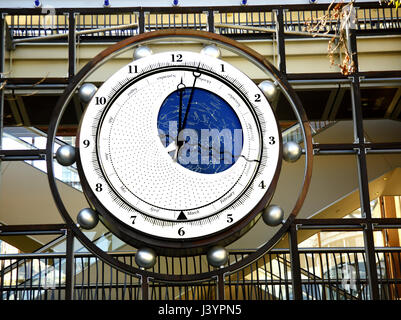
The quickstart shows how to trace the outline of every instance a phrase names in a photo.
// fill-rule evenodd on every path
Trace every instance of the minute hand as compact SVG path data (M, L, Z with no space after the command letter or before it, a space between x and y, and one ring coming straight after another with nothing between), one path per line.
M202 74L198 71L200 70L198 68L197 70L193 72L194 80L187 106L182 124L180 127L181 127L181 131L185 127L189 112L190 107L192 102L193 97L195 88L195 85L197 80L201 75Z

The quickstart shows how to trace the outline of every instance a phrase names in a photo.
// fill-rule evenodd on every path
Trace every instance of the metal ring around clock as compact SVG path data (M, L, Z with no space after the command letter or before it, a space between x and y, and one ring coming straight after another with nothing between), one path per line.
M109 47L97 55L82 68L71 80L68 86L60 97L52 114L49 126L46 148L46 160L49 184L54 200L61 215L72 232L89 251L102 260L123 272L127 272L133 276L151 278L155 280L167 282L192 282L204 280L234 272L258 259L276 244L288 230L301 208L305 200L311 180L313 156L312 135L308 120L299 98L286 79L268 60L254 50L231 39L220 35L203 31L197 31L181 29L153 31L128 38ZM225 267L199 274L183 275L178 276L167 274L161 274L141 269L121 262L102 250L89 240L72 219L61 198L54 175L53 158L53 150L56 133L63 114L68 104L79 85L98 67L114 56L136 45L148 43L165 38L193 38L206 42L212 42L220 45L247 58L273 77L290 104L296 116L301 128L304 141L305 155L305 168L302 189L288 218L278 231L263 245L256 251L239 261Z

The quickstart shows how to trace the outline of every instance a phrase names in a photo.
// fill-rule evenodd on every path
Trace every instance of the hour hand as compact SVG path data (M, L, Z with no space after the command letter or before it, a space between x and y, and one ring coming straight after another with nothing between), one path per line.
M191 90L188 102L185 113L184 118L182 122L182 126L179 127L181 128L185 128L189 112L189 111L192 101L194 95L195 87L197 79L201 76L201 73L199 71L199 65L198 68L193 72L194 80Z
M181 130L182 109L183 105L183 93L186 87L185 86L183 83L183 78L181 78L181 82L177 85L177 89L179 92L179 101L178 114L179 112L178 119L178 124L177 139L178 141L178 137Z

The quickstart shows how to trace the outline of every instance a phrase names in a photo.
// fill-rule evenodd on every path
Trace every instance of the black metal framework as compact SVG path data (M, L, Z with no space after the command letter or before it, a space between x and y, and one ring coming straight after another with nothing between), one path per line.
M18 297L22 299L172 299L176 297L185 298L239 299L243 298L276 299L386 299L390 290L396 291L401 279L390 279L381 273L381 263L387 264L385 257L389 256L400 265L400 248L375 248L373 238L374 229L401 228L401 219L372 219L370 207L368 172L366 157L368 153L383 154L401 152L401 142L365 143L360 89L361 77L386 79L391 78L401 78L401 70L386 72L356 72L349 77L338 74L287 74L285 59L285 39L296 36L285 34L288 29L301 31L306 22L305 12L311 13L312 19L314 11L327 9L327 5L315 5L312 10L310 6L223 7L205 11L201 8L118 8L86 9L56 9L57 18L66 14L64 29L57 25L57 31L68 33L68 79L49 79L48 84L67 85L75 74L75 50L78 37L80 41L118 40L126 36L171 27L210 31L241 39L266 38L271 34L218 27L218 23L224 22L224 14L233 13L233 23L276 28L280 70L288 80L317 80L346 81L351 85L352 110L355 142L351 143L313 144L314 155L355 154L358 170L360 203L363 216L359 219L296 219L289 221L289 249L274 249L230 275L219 274L205 282L172 284L167 282L156 282L146 277L138 278L107 266L92 255L74 253L72 231L64 225L0 226L0 235L65 233L67 238L67 249L65 254L0 256L0 300ZM9 79L3 74L6 45L10 40L43 35L45 29L27 25L22 28L17 23L5 26L5 14L16 18L20 15L42 15L38 9L3 9L0 13L0 70L1 74L0 113L0 133L3 127L4 88L35 83L35 79ZM356 30L350 30L349 44L354 60L358 68L356 36L401 33L401 19L396 10L394 15L375 3L360 3L358 7L364 18L359 18ZM363 233L366 246L362 249L303 249L298 247L297 231L302 229L357 230ZM361 261L365 271L357 270L357 290L360 294L356 296L343 288L341 276L331 277L329 270L325 270L325 277L317 278L311 270L302 269L300 261L308 261L306 254L312 255L311 269L315 268L315 261L321 261L338 252L341 259L347 255L349 264L358 265ZM54 288L44 288L40 279L36 284L30 277L15 286L4 287L4 277L13 267L18 273L19 268L40 259L54 259L51 263L45 263L46 268L50 266L65 266L65 280L57 282L58 296ZM135 17L138 27L121 32L111 32L88 36L77 36L76 32L83 26L77 20L78 15L120 15L129 14L136 11ZM283 277L245 280L244 270L269 266L273 256L279 257L283 271ZM0 161L45 160L46 150L25 151L0 149ZM91 283L89 267L86 281L81 271L81 279L77 279L77 265L90 265L93 260L97 269L102 264L101 270L117 277L104 282L104 274L101 282L97 270L95 283ZM255 14L260 18L242 22L235 19L235 13L248 12ZM180 15L180 23L172 19L167 25L157 22L158 15ZM252 252L230 252L230 261L245 257ZM119 255L116 259L133 264L133 254ZM201 257L193 257L193 266L202 266ZM331 33L339 26L334 20L328 27ZM192 26L188 21L188 15L193 15ZM8 259L12 263L5 268L4 263ZM181 265L180 272L185 275L185 269ZM344 262L338 262L337 255L334 260L336 265ZM372 17L372 10L376 10L378 14ZM171 265L176 257L165 263ZM191 258L185 258L186 267ZM118 277L125 278L121 283ZM42 276L42 270L36 274ZM262 286L270 290L261 290ZM294 19L295 12L299 19ZM203 21L201 15L207 17Z
M67 257L65 253L27 254L11 254L0 256L0 264L3 277L0 278L0 300L62 300L66 299L81 300L138 300L147 298L151 300L173 300L218 299L223 297L230 300L290 300L294 299L315 300L365 300L372 299L367 272L367 258L364 248L298 248L298 257L303 266L298 269L301 294L298 298L293 282L291 249L273 249L261 258L248 266L251 275L247 280L243 269L231 275L194 283L168 283L149 280L145 283L139 278L122 272L89 253L75 253L72 266L78 273L67 272ZM375 249L375 258L378 262L377 266L379 299L401 299L400 285L401 279L392 277L387 274L391 259L400 265L401 261L401 249L384 247ZM199 258L159 258L158 265L164 264L172 269L176 266L175 275L185 274L195 264L200 266L202 262ZM235 250L230 252L229 258L231 262L241 260L252 251ZM135 253L113 253L114 258L130 263L134 263ZM350 282L344 271L350 267L353 274ZM253 271L260 269L264 272L254 275ZM6 283L4 274L10 277Z

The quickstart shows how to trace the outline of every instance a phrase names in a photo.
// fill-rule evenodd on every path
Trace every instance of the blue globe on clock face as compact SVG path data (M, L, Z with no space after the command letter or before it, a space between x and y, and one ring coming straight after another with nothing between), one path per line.
M214 93L204 89L195 87L179 88L173 92L163 102L158 114L157 125L161 141L170 154L180 165L189 170L206 174L215 174L229 169L240 157L243 145L243 136L241 123L233 108L223 99Z

